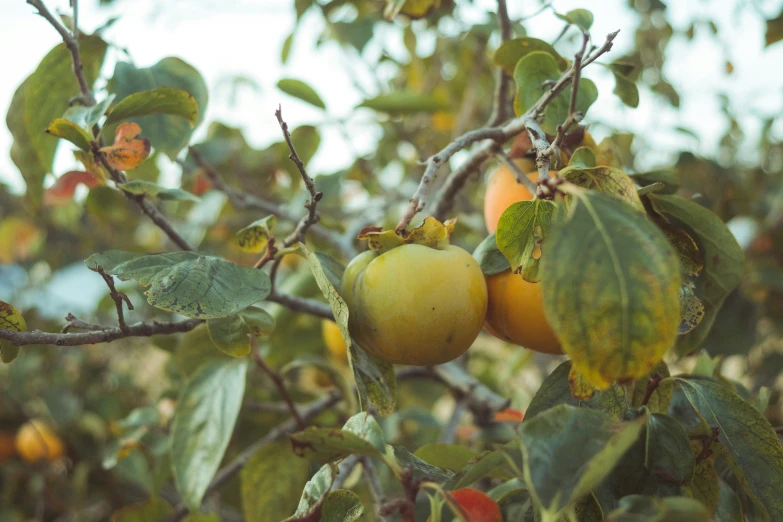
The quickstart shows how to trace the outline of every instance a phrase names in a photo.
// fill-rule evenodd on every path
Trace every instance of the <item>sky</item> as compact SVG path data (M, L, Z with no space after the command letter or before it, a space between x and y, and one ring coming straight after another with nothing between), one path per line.
M323 26L317 13L308 13L298 28L290 60L285 66L280 63L281 45L296 23L291 0L118 0L111 8L100 8L97 0L79 1L81 30L90 32L114 15L120 18L104 35L112 43L129 50L137 67L149 66L166 56L177 56L194 65L206 79L211 95L205 123L195 132L194 142L203 136L209 121L219 120L242 128L252 145L262 147L281 138L273 113L279 102L290 125L316 124L350 117L352 132L349 139L332 124L322 128L322 146L309 167L313 173L329 173L349 164L353 152L370 153L378 133L368 110L352 111L364 98L346 71L349 67L365 89L375 94L374 71L358 59L347 58L335 43L314 47ZM757 9L771 17L780 12L783 0L740 1L758 8L734 9L739 0L686 0L669 3L669 19L676 28L684 28L695 18L712 18L720 28L722 43L700 30L692 42L676 37L670 45L666 73L683 97L681 111L671 109L653 94L643 91L638 109L627 108L612 94L613 78L604 68L594 65L583 73L597 83L600 95L585 119L612 121L617 127L641 133L652 146L640 159L647 166L663 166L672 160L672 151L683 149L712 156L726 125L719 112L717 93L727 93L748 132L748 144L757 137L759 116L783 113L783 41L763 52L764 26ZM0 48L5 49L0 85L0 109L5 113L16 88L59 39L59 35L22 0L1 0ZM637 15L626 7L626 0L554 0L553 7L561 13L579 7L592 9L596 17L591 33L597 42L610 32L621 28L612 56L620 56L631 48ZM283 77L302 79L312 85L326 102L326 113L279 92L274 85ZM399 27L381 24L364 54L370 58L383 50L405 57ZM23 180L8 156L12 140L6 125L0 125L0 180L18 191L24 189ZM529 35L551 41L561 31L562 23L547 10L525 24ZM486 11L495 9L494 0L459 2L461 19L482 20ZM241 87L235 104L231 104L227 79L238 74L247 77L259 88ZM538 11L539 1L509 1L512 19ZM75 167L66 146L61 146L55 164L55 175ZM50 10L69 14L68 0L46 0ZM122 53L114 48L103 68L108 76ZM163 160L168 183L176 183L177 168ZM735 68L732 75L725 73L724 49ZM693 130L699 138L671 130L679 126ZM753 162L753 146L747 147L747 160ZM783 135L783 122L776 123L777 136ZM427 52L426 38L420 39L420 51Z

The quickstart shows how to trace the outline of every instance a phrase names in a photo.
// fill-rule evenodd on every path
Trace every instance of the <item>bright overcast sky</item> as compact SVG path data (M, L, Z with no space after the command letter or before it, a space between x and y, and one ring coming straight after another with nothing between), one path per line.
M279 130L272 112L279 102L283 104L285 117L292 126L345 117L363 98L344 71L350 63L334 43L315 48L314 44L322 28L318 13L309 13L300 26L289 64L280 65L280 46L295 24L291 0L118 0L112 8L98 8L98 0L80 0L80 26L90 32L112 16L121 16L105 35L110 42L129 49L137 67L149 66L166 56L178 56L195 66L204 75L211 92L206 121L220 120L243 128L250 142L259 147L279 139ZM586 119L612 120L620 128L643 133L657 149L643 158L648 165L668 161L667 152L681 147L710 156L725 129L715 94L727 93L735 109L749 115L742 119L751 140L757 137L758 118L751 114L774 115L783 111L783 42L763 52L764 24L750 6L735 13L736 0L670 0L669 17L675 28L685 28L694 17L710 17L719 25L722 44L702 30L691 43L677 38L669 46L666 74L682 95L682 109L677 111L667 108L664 102L643 91L638 110L624 108L612 93L613 79L603 68L592 66L585 73L598 84L601 95ZM0 49L4 49L0 91L0 107L4 115L15 89L59 39L57 33L22 0L1 0ZM561 13L580 6L592 9L596 17L591 33L597 42L614 29L622 29L612 56L618 57L631 48L636 15L626 7L627 0L554 0L553 5ZM352 158L339 131L326 128L322 145L310 171L328 173L344 166ZM310 83L327 103L328 115L276 91L275 84L282 77L295 77ZM24 183L8 155L12 138L4 124L0 128L0 180L20 191ZM375 57L383 44L389 52L404 56L397 27L382 24L365 53ZM563 26L551 13L543 13L525 24L529 35L552 41ZM363 153L371 151L375 134L370 113L357 114L352 146ZM235 106L229 104L225 78L239 74L253 79L261 89L243 88ZM471 6L466 1L460 15L466 20L480 19L484 10L495 8L492 0L475 0ZM523 16L537 10L539 1L509 1L512 17ZM755 1L768 17L779 14L783 0ZM351 65L367 89L373 89L372 71L360 64ZM54 169L57 175L75 165L62 146ZM68 0L46 0L51 10L69 13ZM722 46L726 46L735 73L726 75ZM698 133L699 140L671 130L680 125ZM112 51L103 73L110 74L119 53ZM776 134L783 134L779 121ZM205 131L203 124L196 137ZM752 146L748 158L752 162Z

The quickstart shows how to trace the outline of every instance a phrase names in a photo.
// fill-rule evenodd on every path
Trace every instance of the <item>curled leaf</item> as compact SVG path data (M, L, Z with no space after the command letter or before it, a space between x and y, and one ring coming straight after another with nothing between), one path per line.
M245 252L254 253L259 253L263 251L273 234L277 219L275 215L271 215L254 222L237 232L235 237L237 245Z
M456 219L452 219L442 222L433 217L427 217L421 225L409 232L405 231L398 233L393 230L384 231L379 227L367 227L360 232L357 239L367 240L370 249L383 253L402 245L409 244L416 244L437 249L441 249L448 245L450 237L456 223Z
M100 150L105 153L108 163L114 168L120 170L131 170L139 166L149 156L150 150L150 141L146 138L139 138L141 133L141 129L137 123L124 123L118 126L115 135L115 141L113 145L101 148Z

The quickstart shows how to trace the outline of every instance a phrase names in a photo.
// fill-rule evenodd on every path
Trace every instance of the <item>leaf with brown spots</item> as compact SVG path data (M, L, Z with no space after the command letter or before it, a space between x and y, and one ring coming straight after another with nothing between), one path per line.
M27 326L24 317L11 305L0 300L0 330L9 330L17 332L27 331ZM15 359L18 354L18 347L0 338L0 359L5 363L9 363Z
M100 151L106 154L106 158L108 162L113 168L124 171L131 170L137 167L146 160L149 155L151 147L149 139L145 138L140 138L141 129L137 123L124 123L118 126L115 135L115 140L113 145L101 148Z

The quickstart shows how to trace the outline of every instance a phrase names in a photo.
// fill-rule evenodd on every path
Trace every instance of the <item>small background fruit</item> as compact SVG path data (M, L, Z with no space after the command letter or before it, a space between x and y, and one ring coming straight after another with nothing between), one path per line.
M20 427L15 440L16 450L23 459L28 462L35 462L44 459L52 461L64 455L65 449L61 439L43 422L39 420L31 420Z
M325 319L322 322L322 334L327 348L334 358L340 361L347 363L348 359L346 343L343 338L338 325L333 321Z

